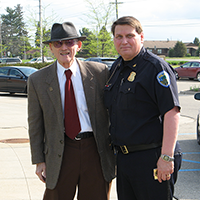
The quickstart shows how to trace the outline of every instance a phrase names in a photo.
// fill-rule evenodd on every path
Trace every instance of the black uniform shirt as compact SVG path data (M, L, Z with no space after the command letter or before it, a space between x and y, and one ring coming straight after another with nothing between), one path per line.
M121 57L118 58L111 68L110 78L105 87L105 104L109 111L111 124L110 127L110 131L113 142L116 145L124 145L147 144L158 142L162 142L163 130L163 120L164 114L170 110L175 106L179 106L177 87L174 72L170 65L160 58L149 52L143 47L140 52L133 60L125 63Z

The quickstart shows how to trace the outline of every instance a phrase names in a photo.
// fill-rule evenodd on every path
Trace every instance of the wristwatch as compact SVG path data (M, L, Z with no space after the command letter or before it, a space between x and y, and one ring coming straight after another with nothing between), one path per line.
M160 157L165 161L169 162L174 161L174 157L171 157L167 155L163 154L162 153Z

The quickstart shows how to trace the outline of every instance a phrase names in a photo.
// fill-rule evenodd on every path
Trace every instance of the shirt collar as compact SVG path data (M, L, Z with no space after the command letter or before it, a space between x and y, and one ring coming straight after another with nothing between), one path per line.
M58 74L62 76L63 74L64 76L65 71L69 69L72 71L73 76L76 76L77 72L79 72L79 69L78 64L75 58L74 61L72 65L71 64L70 68L67 69L65 68L57 61L57 70Z
M138 55L128 62L126 63L127 62L123 63L122 61L123 64L121 65L126 64L122 67L126 67L126 66L131 68L132 70L137 68L138 63L139 63L141 58L145 52L145 47L144 49L143 45Z

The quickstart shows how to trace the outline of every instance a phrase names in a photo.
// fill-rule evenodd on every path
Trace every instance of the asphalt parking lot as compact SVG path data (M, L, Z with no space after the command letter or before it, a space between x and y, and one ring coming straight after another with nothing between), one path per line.
M35 174L35 166L31 166L30 158L29 143L27 142L28 136L27 131L28 127L27 120L27 95L11 95L4 93L0 93L0 111L1 115L0 126L0 200L41 200L43 195L44 185L38 179ZM181 110L181 116L178 139L181 145L183 153L183 161L181 171L180 169L178 180L175 187L175 196L182 200L188 200L193 199L200 200L200 145L197 144L196 139L196 117L197 113L200 108L200 101L193 100L194 93L188 92L191 86L200 87L200 81L180 80L177 81L179 93L179 97L182 109ZM111 200L117 200L115 188L115 182L114 180L111 193Z
M182 149L183 155L183 160L181 169L179 173L179 177L176 186L175 190L175 194L179 199L183 200L196 199L194 200L200 199L200 188L199 190L200 182L200 147L196 140L196 118L198 111L200 108L200 101L194 100L194 92L188 92L189 88L195 86L200 88L200 82L196 81L191 81L186 79L184 80L179 80L177 81L179 92L179 98L181 106L181 116L182 122L179 126L179 134L178 139L180 143Z

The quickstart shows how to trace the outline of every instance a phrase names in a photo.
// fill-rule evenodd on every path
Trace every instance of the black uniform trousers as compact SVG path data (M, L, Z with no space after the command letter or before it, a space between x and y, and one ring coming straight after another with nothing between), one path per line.
M174 185L176 181L177 177L177 173L180 168L182 157L182 153L175 153L174 172L171 177L170 181L164 181L161 183L158 182L158 180L154 180L153 169L155 169L158 167L156 165L161 153L161 147L158 148L130 153L126 155L119 152L117 158L117 184L118 200L171 200L173 196L174 189Z

